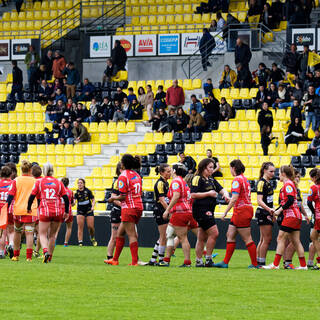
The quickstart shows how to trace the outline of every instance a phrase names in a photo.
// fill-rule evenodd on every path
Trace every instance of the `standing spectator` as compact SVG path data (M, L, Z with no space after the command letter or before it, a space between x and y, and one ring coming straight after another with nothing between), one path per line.
M89 80L90 79L86 78L85 77L81 93L78 98L79 101L90 101L93 97L95 92L95 88Z
M205 120L203 118L200 113L198 113L196 109L192 108L191 111L190 118L188 126L187 124L186 132L195 132L195 133L204 131L206 124Z
M263 155L266 156L268 155L268 148L272 141L276 137L272 137L271 134L271 129L269 126L265 125L264 124L261 130L261 144L263 152Z
M166 94L163 90L163 86L161 85L159 85L158 88L158 90L154 100L154 104L153 111L155 113L157 109L164 108L165 110L166 106Z
M196 163L194 159L191 156L187 156L183 153L185 152L180 152L179 155L180 159L179 162L183 164L184 164L187 169L189 174L191 174L195 173L196 169Z
M316 155L320 157L320 132L318 128L315 131L315 136L312 141L310 145L308 150L306 152L307 155Z
M249 70L249 63L251 59L252 55L252 54L248 45L244 43L243 42L240 38L237 38L236 42L235 51L235 63L237 66L240 62L242 64L243 68Z
M294 121L291 122L288 128L288 130L285 136L285 142L287 145L290 144L297 144L301 141L305 140L304 134L304 130L301 123L301 119L299 118L295 118Z
M250 0L249 2L248 17L258 15L260 15L262 11L262 8L261 7L256 0Z
M238 70L237 79L235 83L234 82L234 87L237 88L251 88L252 78L250 71L240 63L238 63L237 66L237 72Z
M23 75L22 71L17 65L17 61L13 60L12 61L12 68L13 66L12 73L13 79L11 92L9 96L10 101L16 102L15 96L17 93L18 101L23 101L22 91L23 87Z
M137 97L135 93L134 95L134 91L132 87L128 88L128 95L127 97L130 104L133 100L133 99L137 99Z
M147 111L148 119L151 120L153 116L153 110L154 98L154 94L153 94L151 85L147 85L147 91L145 101L145 106Z
M64 74L61 72L65 69L66 65L66 61L64 57L64 56L61 55L59 50L56 50L55 52L55 56L53 61L52 68L54 78L59 80L59 82L61 85L63 84Z
M207 97L209 93L212 93L213 92L213 88L212 79L210 78L208 78L206 82L206 83L203 84L203 88L205 96Z
M198 112L197 113L201 114L201 113L203 110L202 104L196 97L196 95L192 94L191 97L190 113L191 115L191 110L194 109Z
M275 0L271 5L271 14L273 18L275 28L278 28L280 23L281 20L282 22L283 16L283 5L281 1L279 0Z
M166 103L169 109L172 108L176 109L177 108L184 105L185 101L185 97L184 93L183 88L178 85L178 80L174 80L172 86L169 88L168 89L166 95Z
M208 158L213 160L214 164L214 168L213 172L212 177L222 177L223 175L221 171L220 170L220 166L219 161L217 157L213 157L212 151L211 149L207 149L206 152L206 154Z
M314 108L317 98L316 100L315 90L313 86L309 86L308 90L309 91L305 93L301 102L301 106L304 108L305 112L306 124L305 133L307 133L311 123L312 125L312 130L315 131L316 127L316 119L315 108Z
M308 45L304 45L303 53L300 55L298 64L299 68L299 77L303 82L306 78L306 77L308 70L308 61L309 51L309 47Z
M20 13L22 5L23 5L23 0L15 0L15 4L17 13Z
M120 101L119 102L121 105L122 103L124 98L128 96L123 92L123 91L121 87L117 87L117 90L114 96L114 100Z
M221 12L219 11L216 16L217 16L217 25L216 32L220 32L223 31L224 27L226 23L222 16Z
M209 57L212 51L215 47L216 45L214 37L212 36L207 28L204 28L203 31L203 35L200 40L199 47L201 55L202 65L204 71L207 71L207 67L211 65L208 60Z
M121 45L121 44L120 40L116 40L114 46L114 47L111 52L111 59L113 63L116 67L118 71L123 70L125 70L125 66L127 61L127 55L125 50Z
M226 98L222 97L221 99L220 110L220 120L223 121L229 121L229 120L232 116L233 115L232 108L228 102L227 104Z
M114 78L117 74L118 70L116 65L114 63L113 65L112 59L108 58L107 61L107 66L104 72L104 74L102 80L102 85L103 87L105 82L110 83L111 83L112 79L113 76Z
M298 64L300 59L300 55L297 51L297 48L295 44L291 44L290 49L290 51L287 51L284 56L282 62L282 63L286 68L286 72L291 74L296 75L298 74Z
M109 97L104 97L102 102L101 107L104 111L104 119L107 123L108 122L113 119L114 110L114 106L112 102Z
M299 102L300 101L296 99L294 100L293 101L293 105L291 109L290 118L291 118L291 122L294 123L296 118L300 119L300 123L302 120L302 111Z
M263 126L270 127L270 132L272 131L273 123L273 117L272 112L268 109L268 105L266 101L262 104L262 108L260 111L258 115L258 123L260 127L260 131L262 131Z
M228 88L232 87L236 81L237 79L237 75L235 71L231 69L229 65L225 65L224 68L221 78L219 82L219 89Z
M74 136L72 132L72 127L71 129L70 124L67 120L65 123L64 121L63 127L60 131L58 140L58 144L73 144L74 138Z
M272 11L271 11L269 3L265 3L263 7L263 10L261 14L260 21L263 24L262 29L266 31L264 32L268 32L268 29L273 29L275 24L274 21ZM265 25L268 28L264 28Z
M29 47L29 51L27 53L25 57L24 62L26 65L28 78L29 86L32 87L31 78L32 80L33 75L36 71L38 67L40 60L39 56L36 52L34 46L30 45Z
M75 67L73 62L69 62L71 63L67 64L62 73L65 75L67 75L66 92L67 98L74 98L76 91L76 87L77 85L80 81L80 75L78 71Z
M269 80L277 85L283 81L285 75L283 71L279 68L278 67L276 63L272 63L272 68L270 74L270 78Z
M214 96L212 92L210 95L209 93L209 101L204 103L203 107L205 112L204 116L204 120L205 120L208 126L208 129L212 129L216 127L218 125L220 117L220 103Z
M91 138L89 133L85 126L80 123L80 122L76 120L75 122L74 120L72 132L74 137L74 143L87 142L89 142Z
M189 117L184 111L182 107L178 107L175 117L176 127L176 131L184 131L186 128L188 124L190 119Z
M46 54L42 56L41 61L41 65L45 65L46 68L47 80L51 80L52 76L53 57L53 55L52 50L48 50Z

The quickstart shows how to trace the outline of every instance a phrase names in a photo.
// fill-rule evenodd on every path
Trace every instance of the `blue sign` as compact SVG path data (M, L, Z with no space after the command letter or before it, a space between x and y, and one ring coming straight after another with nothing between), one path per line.
M159 34L158 37L158 44L159 42L158 50L158 54L161 55L179 55L179 34Z

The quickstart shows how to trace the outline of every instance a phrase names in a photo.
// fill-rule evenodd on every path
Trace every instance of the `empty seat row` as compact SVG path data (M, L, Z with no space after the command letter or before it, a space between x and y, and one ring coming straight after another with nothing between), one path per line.
M25 155L71 155L75 154L80 155L92 155L101 153L101 144L78 144L74 145L70 144L64 145L60 144L56 145L52 144L41 144L35 145L33 144L28 146L28 149Z
M108 123L104 122L96 123L98 122L87 123L83 123L83 125L87 127L87 128L90 133L107 133L105 132L113 133L118 132L116 133L121 133L134 132L135 130L135 123L131 121L126 123L124 122L120 122L116 123L111 121Z
M19 123L27 123L44 122L45 120L45 114L42 112L34 112L36 113L30 112L11 112L9 113L1 113L0 116L0 123L5 123L9 122L10 123L14 122Z
M65 167L71 167L82 166L84 162L83 156L81 155L65 155L67 156L61 155L56 155L58 156L52 155L47 155L49 156L43 155L21 155L22 160L23 159L27 159L31 162L37 162L41 165L42 165L48 162L52 163L54 166Z
M0 143L3 144L44 144L45 142L45 138L44 134L0 134Z
M320 158L319 156L315 156L305 155L303 156L293 156L291 160L291 163L294 167L299 168L303 168L301 167L308 168L312 168L318 166L320 166Z

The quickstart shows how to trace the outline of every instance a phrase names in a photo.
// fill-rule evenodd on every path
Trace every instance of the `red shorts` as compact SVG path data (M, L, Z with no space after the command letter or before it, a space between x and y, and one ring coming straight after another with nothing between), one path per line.
M36 222L38 218L36 217L38 216L24 215L15 215L13 216L14 222L23 223L32 223Z
M131 222L137 224L138 224L139 221L142 215L142 210L131 208L125 208L121 210L121 221L124 222Z
M287 227L298 230L300 230L301 226L302 220L295 218L292 217L288 218L284 217L284 218L281 225Z
M251 226L251 221L253 217L253 207L251 206L245 206L238 208L234 209L232 218L231 219L230 224L231 224L238 228L246 228Z
M69 216L66 221L63 222L68 223L74 222L73 221L73 215L72 214L70 215Z
M183 227L188 227L190 231L190 229L197 228L198 226L197 222L195 221L193 217L192 212L187 212L185 213L173 213L169 221L172 226Z
M40 215L40 217L39 221L42 222L63 222L63 217L62 215L56 216L48 216Z
M14 220L13 215L12 213L8 213L8 219L7 224L9 225L13 225L14 224Z

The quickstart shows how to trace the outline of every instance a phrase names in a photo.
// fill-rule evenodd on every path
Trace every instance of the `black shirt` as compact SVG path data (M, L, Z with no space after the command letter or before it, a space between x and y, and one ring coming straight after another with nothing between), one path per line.
M115 178L112 185L112 193L113 193L118 196L119 194L120 196L120 193L118 187L118 180L119 179ZM121 210L121 207L113 203L113 209L116 210Z
M273 196L274 192L272 186L268 181L263 178L262 178L258 181L257 188L257 195L262 195L263 197L263 201L268 207L273 208Z
M161 177L157 180L157 181L154 186L154 195L156 203L156 207L159 211L164 212L165 210L159 200L161 196L166 198L166 202L169 203L169 201L167 198L167 194L169 190L169 183L166 181Z
M94 198L92 191L85 187L82 191L78 190L76 191L74 199L75 198L77 201L77 211L80 212L85 213L89 213L91 210L92 205L92 201Z
M207 179L201 176L196 176L192 179L191 192L192 193L202 193L207 192L213 190L219 193L223 188L215 179L211 177ZM214 211L216 204L216 198L210 197L205 197L207 198L199 199L195 199L193 203L193 210L205 209L206 210L214 212Z
M19 67L15 66L14 66L12 70L13 78L13 84L16 85L22 85L23 81L23 75L22 71Z

